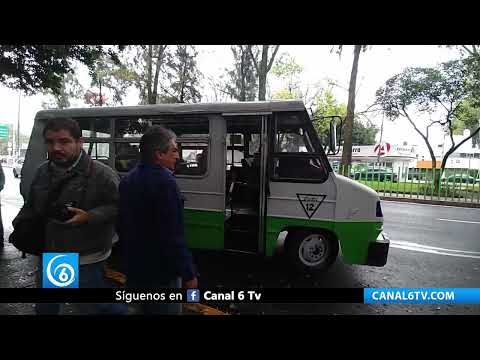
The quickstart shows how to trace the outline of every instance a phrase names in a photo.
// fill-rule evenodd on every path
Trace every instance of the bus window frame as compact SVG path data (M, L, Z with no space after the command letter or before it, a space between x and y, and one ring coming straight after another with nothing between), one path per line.
M211 167L211 143L209 134L201 137L183 137L181 136L176 139L180 154L183 149L183 144L194 143L204 143L208 146L206 148L207 150L207 165L205 173L197 175L179 174L174 172L176 178L195 179L203 179L209 176Z
M331 165L329 164L328 159L320 143L318 136L307 112L302 112L297 111L293 112L274 112L269 131L270 144L268 154L268 163L269 165L267 170L269 181L273 182L302 183L323 183L327 181L332 171ZM276 152L277 124L279 120L279 115L284 115L289 113L302 115L303 121L299 125L307 132L306 134L315 152L299 152L295 153L283 152ZM324 176L319 179L313 179L307 178L303 179L299 178L288 178L275 176L274 172L275 160L278 158L299 158L303 159L308 158L314 158L318 160L323 167L324 171Z

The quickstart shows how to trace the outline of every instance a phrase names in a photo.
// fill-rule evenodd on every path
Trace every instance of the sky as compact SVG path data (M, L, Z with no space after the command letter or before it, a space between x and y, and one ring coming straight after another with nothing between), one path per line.
M401 72L408 67L430 67L445 61L456 59L460 57L458 50L432 45L374 45L360 55L357 82L356 112L364 110L375 101L375 91L380 87L391 77ZM333 89L335 96L339 102L347 103L348 95L348 87L353 57L353 46L349 45L344 47L341 57L331 51L332 46L326 45L281 45L277 57L284 53L291 55L303 68L300 86L304 89L318 83L325 84L327 79L334 80L339 86ZM199 52L198 61L198 66L205 79L209 77L218 78L225 68L231 66L233 58L229 46L213 45L206 46L196 45ZM402 144L407 140L408 145L419 145L418 151L423 154L426 150L423 140L413 129L406 119L399 119L393 122L384 118L384 124L382 140L394 144ZM19 104L19 92L0 86L0 124L17 124ZM23 134L30 134L36 112L42 110L42 102L46 98L41 95L27 96L22 95L20 101L20 129ZM138 105L138 92L133 88L124 100L124 105ZM433 144L440 144L443 140L443 131L438 127L432 130L431 136ZM89 88L89 79L86 69L80 68L78 72L80 81L85 88ZM269 74L269 82L272 93L281 85L273 76ZM211 92L205 84L203 91L205 95L202 101L213 99ZM379 127L382 122L382 115L369 117L373 123ZM79 101L72 101L72 105L76 107L83 107L88 106ZM380 132L376 136L379 141Z

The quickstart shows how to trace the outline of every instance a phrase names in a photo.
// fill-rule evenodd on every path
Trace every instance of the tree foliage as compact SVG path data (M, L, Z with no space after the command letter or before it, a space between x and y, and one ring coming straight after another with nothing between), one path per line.
M287 53L283 53L280 57L274 64L271 70L272 74L280 78L284 83L289 93L292 94L292 98L301 98L300 81L299 77L303 70L303 66L297 63L291 55Z
M201 101L200 86L200 82L202 75L197 66L196 58L198 53L194 46L190 45L178 45L174 54L167 60L166 82L161 85L161 89L160 102L165 103L194 103Z
M457 111L454 116L452 127L455 135L462 135L464 130L467 129L472 133L475 133L476 129L480 126L480 108L475 106L477 101L473 98L469 97L460 104ZM474 147L475 147L480 145L480 134L478 131L472 138L472 142Z
M45 109L60 109L69 108L71 103L69 102L73 99L80 99L84 96L85 91L83 87L79 82L77 78L75 73L67 73L63 77L58 93L56 93L50 89L44 90L43 93L48 98L42 102L42 107Z
M133 61L129 63L128 68L134 72L134 85L139 90L140 96L140 104L155 104L159 102L159 90L161 85L160 83L164 80L166 68L165 64L168 58L171 56L170 51L172 46L166 45L138 45L136 46L132 46L128 49L134 53Z
M111 95L111 99L110 99L112 104L122 104L125 95L129 87L133 85L136 79L136 73L127 67L126 63L120 60L116 61L113 60L109 57L105 56L101 56L95 63L90 73L91 75L91 86L99 89L98 94L99 99L105 95L105 89L108 89Z
M226 69L227 79L224 91L232 98L239 101L254 101L257 95L258 84L256 75L255 66L250 55L252 45L233 45L231 49L234 59L233 70Z
M441 168L440 176L443 171L449 155L465 142L477 134L480 129L478 126L472 134L456 144L453 137L455 129L454 122L462 119L462 113L465 120L466 102L472 95L472 85L475 81L466 63L460 59L443 63L433 68L408 68L401 73L389 79L376 93L377 101L386 115L393 120L402 117L407 119L416 131L423 139L429 150L432 161L432 167L436 167L436 158L429 140L429 129L435 124L441 125L451 140L451 146L444 155ZM425 130L420 129L419 121L412 116L414 108L420 113L430 115L430 120Z
M315 104L314 121L314 126L320 138L322 144L328 144L329 122L321 119L324 117L335 116L339 116L343 119L345 119L347 112L347 108L346 104L338 102L330 89L326 89L321 95L317 97ZM375 138L378 131L377 127L370 123L364 124L357 116L354 120L352 135L352 144L357 145L373 145L375 142ZM337 129L337 138L340 139L340 135L343 134L345 127L345 122L343 122L342 127L338 126Z
M65 74L74 72L73 68L75 62L79 62L92 69L97 59L103 55L107 55L117 61L119 51L123 50L123 46L106 50L102 45L25 45L21 46L15 45L0 45L0 83L13 89L19 89L29 96L43 90L50 90L56 94L60 93Z

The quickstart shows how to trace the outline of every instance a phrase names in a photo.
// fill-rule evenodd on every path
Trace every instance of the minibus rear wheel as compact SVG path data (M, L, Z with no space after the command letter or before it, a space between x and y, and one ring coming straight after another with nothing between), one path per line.
M339 248L338 242L333 235L321 230L302 229L297 229L289 232L286 241L286 254L291 265L298 271L309 273L316 273L326 271L334 262L338 254Z

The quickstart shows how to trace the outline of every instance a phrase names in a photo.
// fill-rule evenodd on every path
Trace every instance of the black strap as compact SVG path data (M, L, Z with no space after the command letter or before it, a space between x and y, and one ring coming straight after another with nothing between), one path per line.
M94 168L94 163L92 159L90 159L88 164L86 173L85 178L84 187L83 185L82 193L79 204L79 207L85 202L88 185L88 179L94 175L95 167Z
M49 205L56 201L59 197L63 188L68 182L70 180L75 176L76 172L74 170L62 179L56 184L51 188L49 190L46 203L46 210L48 209ZM88 178L93 175L94 169L93 162L90 158L87 168L87 170L84 176L85 178L85 182L83 187L79 205L83 202L85 198L88 185Z

